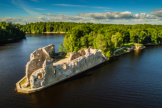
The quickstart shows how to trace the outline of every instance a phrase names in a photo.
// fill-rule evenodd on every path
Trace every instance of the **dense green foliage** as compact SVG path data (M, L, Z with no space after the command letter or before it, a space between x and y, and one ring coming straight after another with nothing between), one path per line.
M20 26L22 25L16 24L16 25L11 23L1 22L0 23L0 44L5 43L9 41L15 41L20 39L25 38L25 33L24 32L20 30Z
M25 32L31 33L35 33L50 32L66 32L74 27L78 25L80 25L83 23L79 23L65 22L39 22L35 23L29 23L25 25L22 25L21 30Z
M65 35L63 46L61 43L59 50L62 51L70 52L74 51L78 51L79 49L92 47L97 49L101 49L104 54L108 57L117 49L123 46L127 43L138 43L138 45L140 45L150 43L162 43L162 25L141 24L133 25L126 25L118 24L120 25L108 24L103 24L83 23L62 22L45 22L29 23L25 25L14 24L2 22L0 24L0 42L5 41L9 39L16 39L24 37L24 32L36 33L47 32L69 32Z
M118 48L123 46L126 43L138 43L139 45L143 44L152 43L162 43L162 26L160 25L153 25L147 24L141 25L143 24L131 25L122 25L102 24L93 24L87 23L89 24L83 24L75 27L70 30L69 30L64 39L64 48L65 48L67 52L78 51L79 49L91 47L99 49L101 49L104 54L108 57L114 52L114 50Z

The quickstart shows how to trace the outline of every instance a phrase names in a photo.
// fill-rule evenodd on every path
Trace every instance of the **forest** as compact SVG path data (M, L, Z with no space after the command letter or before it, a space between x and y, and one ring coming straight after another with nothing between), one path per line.
M123 25L119 24L115 25L111 24L94 24L88 23L90 24L83 24L75 27L69 30L64 39L63 46L61 43L60 46L60 51L70 52L77 51L81 49L92 47L92 48L101 49L103 54L107 55L106 56L106 57L110 57L116 49L123 47L123 46L140 45L151 43L153 44L162 43L162 25L153 25L147 24L127 25Z
M141 24L132 25L116 24L102 24L84 23L64 22L44 22L28 23L24 25L8 23L4 22L0 22L0 42L6 41L10 39L14 39L14 40L25 37L25 32L28 33L33 33L54 32L58 32L56 33L62 32L66 32L66 33L63 44L60 44L60 51L69 52L77 51L81 49L92 47L92 48L101 49L103 54L104 54L108 57L110 57L116 49L126 46L139 45L147 44L150 43L155 44L162 43L162 25Z
M25 32L21 31L20 28L21 25L19 24L15 24L3 22L0 22L0 44L4 44L10 42L12 42L25 38Z
M27 23L26 25L22 25L20 29L21 30L28 33L35 33L50 32L59 32L57 33L62 32L68 32L68 30L69 30L76 26L83 24L84 23L80 23L66 22L38 22L34 23Z

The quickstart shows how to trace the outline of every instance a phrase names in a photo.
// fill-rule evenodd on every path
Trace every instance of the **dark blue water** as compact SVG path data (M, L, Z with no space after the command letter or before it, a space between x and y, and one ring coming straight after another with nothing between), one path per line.
M29 59L29 54L39 47L43 47L49 44L56 44L56 52L58 51L58 47L59 43L63 41L64 35L50 35L50 36L32 37L27 37L26 41L25 39L16 43L8 44L0 47L0 108L11 107L35 108L37 107L42 108L46 108L50 107L55 108L96 108L119 107L124 107L133 108L152 107L156 108L162 107L162 45L149 47L145 49L141 50L137 50L133 52L123 55L112 60L102 64L94 68L74 77L56 85L50 87L39 92L31 94L23 94L15 92L15 86L16 82L22 78L25 74L25 66Z

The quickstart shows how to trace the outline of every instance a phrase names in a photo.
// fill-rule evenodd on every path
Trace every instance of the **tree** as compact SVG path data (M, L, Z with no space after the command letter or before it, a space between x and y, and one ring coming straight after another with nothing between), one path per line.
M64 48L63 44L61 43L60 42L59 52L64 52L65 51Z
M113 34L111 40L114 44L115 46L115 48L121 45L123 41L122 36L119 32L116 32L114 36Z
M107 50L107 43L105 38L104 35L100 34L98 34L96 40L96 47L97 49L101 49L104 54Z

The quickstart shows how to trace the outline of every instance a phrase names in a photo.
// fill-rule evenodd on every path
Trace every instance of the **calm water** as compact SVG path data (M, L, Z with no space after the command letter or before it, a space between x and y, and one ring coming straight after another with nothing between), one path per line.
M55 44L57 53L59 44L63 41L64 35L51 35L47 36L43 35L40 37L28 37L25 39L16 43L8 44L0 47L0 108L10 107L21 108L37 108L35 107L42 108L48 107L57 108L96 108L119 107L154 107L162 107L162 46L157 46L149 47L146 49L132 52L121 56L115 59L102 64L96 67L70 79L56 85L35 93L31 94L23 94L15 92L15 86L16 82L22 78L25 74L25 66L29 59L29 54L40 47L43 47L49 44Z

